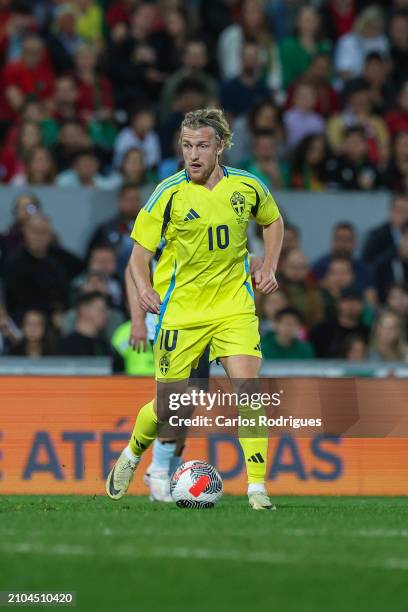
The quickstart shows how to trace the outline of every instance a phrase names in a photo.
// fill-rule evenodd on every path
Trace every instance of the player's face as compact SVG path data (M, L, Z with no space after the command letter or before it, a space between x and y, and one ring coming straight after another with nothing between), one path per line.
M223 149L223 143L218 142L216 138L214 129L210 127L205 127L194 130L186 128L183 128L181 136L181 142L184 161L186 169L194 182L201 183L205 183L214 170L218 162Z

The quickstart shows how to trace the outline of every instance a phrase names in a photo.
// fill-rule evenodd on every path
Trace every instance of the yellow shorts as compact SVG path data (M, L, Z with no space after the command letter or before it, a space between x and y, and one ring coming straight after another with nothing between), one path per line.
M255 315L250 314L242 316L229 318L206 326L177 330L160 329L153 348L154 354L156 378L162 382L169 381L188 379L192 368L196 368L199 360L208 344L210 348L210 361L224 357L236 355L252 355L261 358L260 341L258 319Z

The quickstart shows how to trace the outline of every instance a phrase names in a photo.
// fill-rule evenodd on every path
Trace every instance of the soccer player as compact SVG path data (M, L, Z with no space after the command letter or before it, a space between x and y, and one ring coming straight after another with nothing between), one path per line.
M255 274L255 286L261 293L268 294L277 289L275 274L283 238L283 223L277 206L268 189L254 176L248 172L224 166L219 162L224 149L232 145L231 129L220 109L202 109L186 114L181 127L181 140L185 169L159 184L137 217L132 235L135 242L129 264L138 292L142 308L157 315L154 349L157 386L157 397L139 410L129 444L121 454L107 479L106 490L109 497L117 501L126 493L142 454L156 438L161 414L161 400L170 381L188 382L191 369L198 361L206 346L210 345L210 360L219 359L231 380L248 380L258 377L261 361L260 341L247 250L247 226L252 217L263 227L264 253L263 265ZM266 436L256 438L240 437L247 471L249 506L256 510L270 509L272 505L265 489L266 464L268 440ZM149 263L163 236L167 241L155 272L152 288Z

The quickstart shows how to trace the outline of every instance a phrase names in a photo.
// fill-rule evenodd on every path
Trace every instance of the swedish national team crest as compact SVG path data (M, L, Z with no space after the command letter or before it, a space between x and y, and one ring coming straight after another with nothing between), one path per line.
M234 192L230 200L232 206L236 214L240 217L241 217L244 212L245 208L245 198L241 193L236 191L237 192Z
M163 376L166 376L169 370L170 366L170 360L167 354L164 354L161 358L159 362L159 367L160 371Z

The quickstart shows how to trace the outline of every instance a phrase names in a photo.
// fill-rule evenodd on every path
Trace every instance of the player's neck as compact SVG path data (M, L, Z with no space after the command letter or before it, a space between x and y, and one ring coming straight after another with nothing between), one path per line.
M220 164L217 164L214 168L213 170L206 180L204 180L201 184L208 189L211 190L219 183L222 179L224 175L223 170Z

